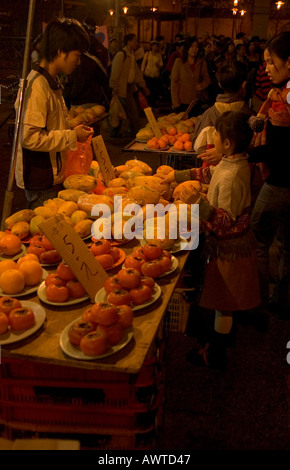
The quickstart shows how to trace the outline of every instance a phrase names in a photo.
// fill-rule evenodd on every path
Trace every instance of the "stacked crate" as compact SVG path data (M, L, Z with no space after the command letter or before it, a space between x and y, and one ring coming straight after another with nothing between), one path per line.
M67 367L29 361L2 358L0 392L0 423L4 428L3 437L10 439L25 438L29 437L77 439L83 449L126 450L149 449L153 447L156 434L162 420L164 400L164 379L165 337L158 337L138 374L129 374L93 369L85 369L78 367Z

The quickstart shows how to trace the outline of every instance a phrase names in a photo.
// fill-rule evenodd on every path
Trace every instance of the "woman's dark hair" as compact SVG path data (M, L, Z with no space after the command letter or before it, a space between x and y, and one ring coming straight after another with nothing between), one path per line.
M234 61L233 64L221 66L223 67L217 72L216 77L221 88L224 92L229 93L236 93L240 91L242 85L247 79L247 65L239 61Z
M234 146L233 153L242 153L247 151L250 145L253 136L253 132L248 123L249 117L248 113L240 112L227 111L220 115L216 122L215 127L216 131L219 132L222 140L229 139Z
M198 40L195 36L191 36L193 37L188 38L185 42L183 50L183 53L182 60L184 64L186 62L188 58L188 54L189 50L193 43L197 42L197 43L199 47L199 43Z
M271 53L275 53L282 61L286 62L290 56L290 31L283 31L269 40L264 47L269 51L270 55Z
M59 51L66 53L76 50L82 53L86 52L89 48L90 42L88 34L77 20L68 18L61 19L56 19L49 22L44 32L40 47L39 55L41 59L46 59L50 64L57 56Z

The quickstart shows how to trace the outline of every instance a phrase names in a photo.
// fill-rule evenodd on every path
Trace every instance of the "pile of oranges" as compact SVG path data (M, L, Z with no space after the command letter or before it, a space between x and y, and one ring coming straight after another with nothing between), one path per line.
M14 256L20 252L21 251L22 243L20 238L16 235L10 234L6 234L5 232L1 232L0 235L0 252L2 255L9 256Z
M27 254L16 261L9 259L0 261L0 287L5 295L13 295L21 293L26 287L32 287L38 284L41 280L43 276L43 269L36 255L32 254Z
M146 142L149 149L164 149L172 145L174 149L178 151L190 151L194 148L191 139L190 133L183 133L179 131L173 126L168 129L167 134L163 134L161 138L154 137Z

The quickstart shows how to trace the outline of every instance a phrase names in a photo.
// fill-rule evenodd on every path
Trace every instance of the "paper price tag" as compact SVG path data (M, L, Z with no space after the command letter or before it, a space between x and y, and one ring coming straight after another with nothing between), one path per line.
M144 111L146 115L148 122L154 134L158 139L162 137L162 134L160 129L158 125L155 117L150 107L146 108L145 107Z
M104 283L108 276L106 272L95 258L86 245L71 225L66 222L63 215L59 214L48 219L41 223L39 226L42 231L54 246L63 259L69 266L90 297L91 301L94 302L96 294L104 285Z
M110 181L115 178L115 173L114 168L111 162L104 142L103 138L100 134L92 139L92 146L93 152L99 164L101 172L102 172L106 186L108 187Z

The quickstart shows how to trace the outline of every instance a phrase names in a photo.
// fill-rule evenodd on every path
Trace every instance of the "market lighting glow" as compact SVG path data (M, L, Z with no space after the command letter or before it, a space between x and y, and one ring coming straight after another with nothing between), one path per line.
M154 12L158 10L158 8L154 7L150 9L152 10L150 11Z
M236 15L238 11L238 9L236 8L234 8L232 9L233 15Z
M240 0L234 0L234 6L237 6L239 1Z
M284 4L285 3L281 1L277 1L279 2L276 2L277 9L280 9Z
M127 14L128 10L128 7L123 7L123 10L124 14Z
M112 17L114 13L114 10L109 10L109 13Z
M241 10L240 13L241 16L243 16L247 13L246 12L245 10Z

